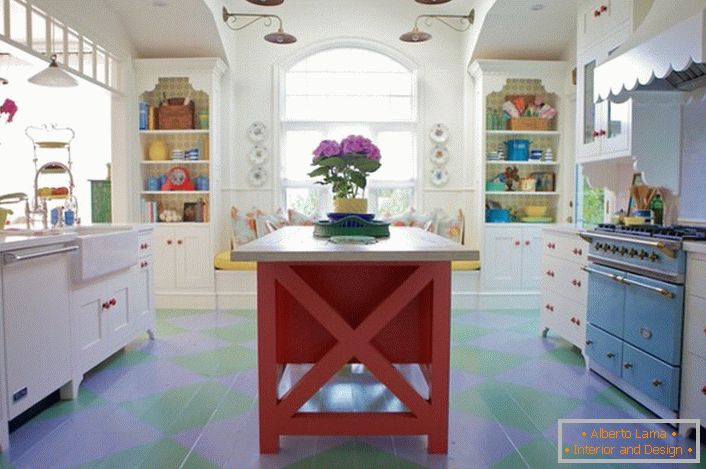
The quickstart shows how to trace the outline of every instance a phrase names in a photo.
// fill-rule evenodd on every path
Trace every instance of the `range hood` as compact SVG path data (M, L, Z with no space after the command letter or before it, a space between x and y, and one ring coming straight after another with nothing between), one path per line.
M691 91L706 86L706 0L655 0L648 14L629 39L622 45L603 63L596 68L594 78L594 100L598 101L617 97L622 93L638 89Z

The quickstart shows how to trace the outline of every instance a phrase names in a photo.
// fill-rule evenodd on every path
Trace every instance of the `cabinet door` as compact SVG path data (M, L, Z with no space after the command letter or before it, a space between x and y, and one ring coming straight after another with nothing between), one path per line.
M600 154L600 147L599 130L601 126L602 112L602 105L594 103L594 72L600 58L600 51L599 47L593 47L578 57L577 76L577 88L578 92L577 107L577 126L576 130L577 140L577 152L579 159L589 159Z
M601 141L601 154L613 154L616 157L631 155L631 132L632 98L621 103L618 103L613 100L606 100L600 103L601 111L600 110L601 119L598 131ZM606 39L600 46L603 50L601 57L601 62L608 60L618 48L623 41L623 35L617 35Z
M155 283L155 288L157 291L164 290L173 290L176 285L176 262L175 258L176 248L175 250L176 243L174 229L170 227L155 227L154 240Z
M486 227L483 250L484 256L482 274L484 288L494 290L510 290L522 288L522 245L523 235L521 227Z
M72 292L72 304L71 319L73 334L74 362L81 373L91 369L103 360L107 354L107 339L108 335L107 314L108 306L104 297L105 291L99 286L92 285Z
M176 287L188 289L201 288L209 288L213 286L214 278L213 260L211 251L208 227L179 227L175 229L176 247Z
M538 290L542 278L541 269L542 239L542 235L541 228L527 226L522 229L523 233L522 246L522 288L528 290Z
M7 383L9 418L13 418L58 388L70 381L72 377L70 360L71 356L69 298L69 268L67 255L56 254L2 265L3 296L5 364L7 368ZM48 252L57 248L53 246L41 249Z
M132 277L128 274L119 277L110 295L106 300L110 305L107 311L110 339L110 345L111 349L119 348L125 345L131 340L134 329L134 323L129 305L129 297L131 289L131 284L130 280Z
M153 289L152 256L140 258L135 274L135 288L132 297L134 308L134 319L137 325L137 330L142 331L150 327L152 322L150 318L153 314L154 309L153 304Z

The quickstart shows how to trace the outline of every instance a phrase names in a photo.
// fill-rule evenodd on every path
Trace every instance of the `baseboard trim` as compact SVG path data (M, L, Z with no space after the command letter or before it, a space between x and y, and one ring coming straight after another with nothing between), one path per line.
M238 292L231 292L227 293L218 293L216 301L219 310L228 309L255 309L257 306L257 297L256 293Z

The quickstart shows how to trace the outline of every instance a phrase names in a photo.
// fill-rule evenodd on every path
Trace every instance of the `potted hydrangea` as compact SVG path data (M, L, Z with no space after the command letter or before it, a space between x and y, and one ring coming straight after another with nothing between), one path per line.
M381 156L379 148L368 139L362 136L349 135L339 143L333 140L323 140L313 152L314 157L311 165L317 168L308 174L311 178L324 177L317 184L331 184L334 198L334 211L340 213L367 213L367 199L363 198L364 192L367 185L367 175L379 169Z

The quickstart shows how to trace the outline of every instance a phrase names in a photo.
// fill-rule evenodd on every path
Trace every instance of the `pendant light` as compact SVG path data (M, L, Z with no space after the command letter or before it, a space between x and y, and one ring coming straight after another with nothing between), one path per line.
M475 14L473 8L468 15L420 15L416 18L414 26L412 30L401 35L399 39L404 42L411 43L416 43L428 41L432 36L428 33L419 29L419 24L420 20L424 20L425 25L432 26L432 20L436 20L453 29L460 32L468 30L473 23Z
M78 85L78 82L69 74L60 68L56 61L57 57L55 53L51 57L51 61L48 67L28 79L29 82L38 85L52 87L74 87Z
M284 31L282 21L280 17L276 15L266 14L232 13L228 12L227 8L223 6L222 13L223 20L229 28L237 31L241 30L258 21L263 20L265 26L271 26L274 18L278 23L278 28L276 32L265 35L264 39L268 42L281 45L288 44L292 44L298 40L295 36ZM238 19L243 18L253 18L239 26Z
M435 5L447 3L452 0L414 0L418 3L429 5Z
M250 3L261 6L274 6L282 4L284 0L246 0Z

